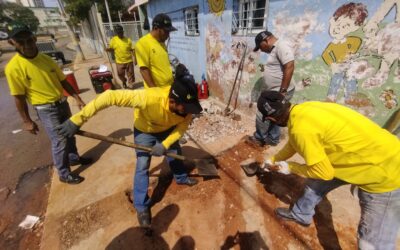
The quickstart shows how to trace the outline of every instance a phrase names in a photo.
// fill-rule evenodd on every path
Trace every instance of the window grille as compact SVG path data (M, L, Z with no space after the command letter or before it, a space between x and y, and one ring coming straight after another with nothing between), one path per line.
M184 10L185 24L185 34L189 36L198 36L199 34L198 15L198 8L196 7L192 7Z
M232 34L239 35L247 35L256 34L261 31L266 29L266 22L267 14L268 0L234 0L233 3L232 26Z

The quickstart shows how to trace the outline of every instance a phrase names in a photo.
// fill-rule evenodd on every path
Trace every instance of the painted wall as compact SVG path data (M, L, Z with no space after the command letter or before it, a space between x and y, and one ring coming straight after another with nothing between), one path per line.
M170 55L170 59L176 58L188 67L195 78L196 82L200 82L202 74L206 74L206 64L205 55L206 51L204 42L205 38L205 33L203 21L204 19L204 1L200 0L177 0L171 1L155 0L153 1L149 1L148 6L148 12L150 24L152 23L152 18L159 13L165 13L170 16L173 24L178 30L170 33L170 38L168 43L168 51ZM198 16L199 22L199 36L185 36L184 19L184 8L193 7L197 5L199 12Z
M400 12L400 0L369 0L355 1L354 9L349 5L350 1L342 0L269 0L268 27L279 39L287 40L294 50L296 66L293 78L296 86L296 93L293 101L298 103L309 100L334 101L348 106L366 115L382 125L398 106L398 96L400 92L400 71L399 67L400 45ZM240 108L245 110L256 100L263 85L262 69L268 55L260 52L256 53L252 51L254 44L254 36L236 36L231 34L233 0L165 1L164 0L149 1L151 16L162 11L169 13L173 18L173 24L181 30L171 35L170 52L174 54L194 72L197 81L202 73L206 71L211 93L226 103L229 97L236 77L240 87L237 102ZM183 7L199 5L200 37L184 37L183 24ZM237 77L238 67L243 55L245 59L243 70ZM237 97L234 92L233 101Z

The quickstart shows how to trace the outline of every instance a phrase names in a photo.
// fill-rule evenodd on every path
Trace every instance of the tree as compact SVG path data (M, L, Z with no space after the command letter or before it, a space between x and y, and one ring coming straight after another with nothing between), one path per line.
M97 3L98 9L102 16L102 20L105 22L108 22L108 19L105 6L104 0L63 0L66 4L65 8L70 16L70 21L74 24L76 24L88 17L89 12L91 7L94 3ZM113 21L118 21L119 19L118 15L118 11L121 11L125 9L124 5L123 5L122 1L108 0L108 3L112 20Z
M34 32L36 32L40 24L38 18L34 15L33 11L26 7L19 5L15 3L1 3L0 6L0 23L4 23L2 24L8 23L14 21L25 24L26 25Z

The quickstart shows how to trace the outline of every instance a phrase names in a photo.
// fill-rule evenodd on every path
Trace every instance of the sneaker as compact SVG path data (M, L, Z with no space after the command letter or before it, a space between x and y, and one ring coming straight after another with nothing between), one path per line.
M92 159L91 158L81 157L80 156L79 160L75 161L70 161L70 166L84 165L88 165L88 164L92 163Z
M148 208L141 212L137 212L137 218L139 223L141 227L150 227L151 225L151 213L149 208Z
M71 173L65 177L61 177L60 175L59 179L61 182L69 184L78 184L84 181L84 178L76 174Z
M310 226L310 223L306 223L302 222L295 218L291 212L291 210L287 208L279 208L275 209L275 214L281 219L289 221L293 221L302 226L306 227Z
M181 185L193 186L197 184L198 182L199 181L193 178L188 177L185 182L179 183L176 184Z
M254 146L261 147L265 146L265 142L262 141L257 139L253 136L248 136L246 139L246 143L247 143Z

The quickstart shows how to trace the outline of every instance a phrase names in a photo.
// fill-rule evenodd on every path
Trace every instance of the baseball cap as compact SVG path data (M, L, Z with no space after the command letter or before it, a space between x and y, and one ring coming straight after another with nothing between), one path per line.
M260 112L266 117L268 116L277 117L281 115L286 109L286 108L290 106L290 102L288 102L282 94L276 91L263 91L260 96L257 103L257 107Z
M12 22L7 25L6 28L8 35L9 38L13 38L16 35L21 32L28 32L32 33L32 32L28 26L22 23L16 22Z
M267 30L263 31L257 34L255 38L255 43L256 47L252 50L255 52L259 50L261 42L266 38L272 35L272 33Z
M123 32L124 30L122 26L120 25L116 25L114 28L116 33Z
M152 25L154 29L154 27L156 27L164 29L171 32L171 31L175 31L177 30L176 28L172 26L172 22L169 16L163 13L159 13L161 14L157 14L153 19Z
M198 99L197 87L194 81L193 77L185 76L175 80L171 87L169 96L175 100L178 103L183 105L186 113L195 114L199 114L202 110L201 106Z

